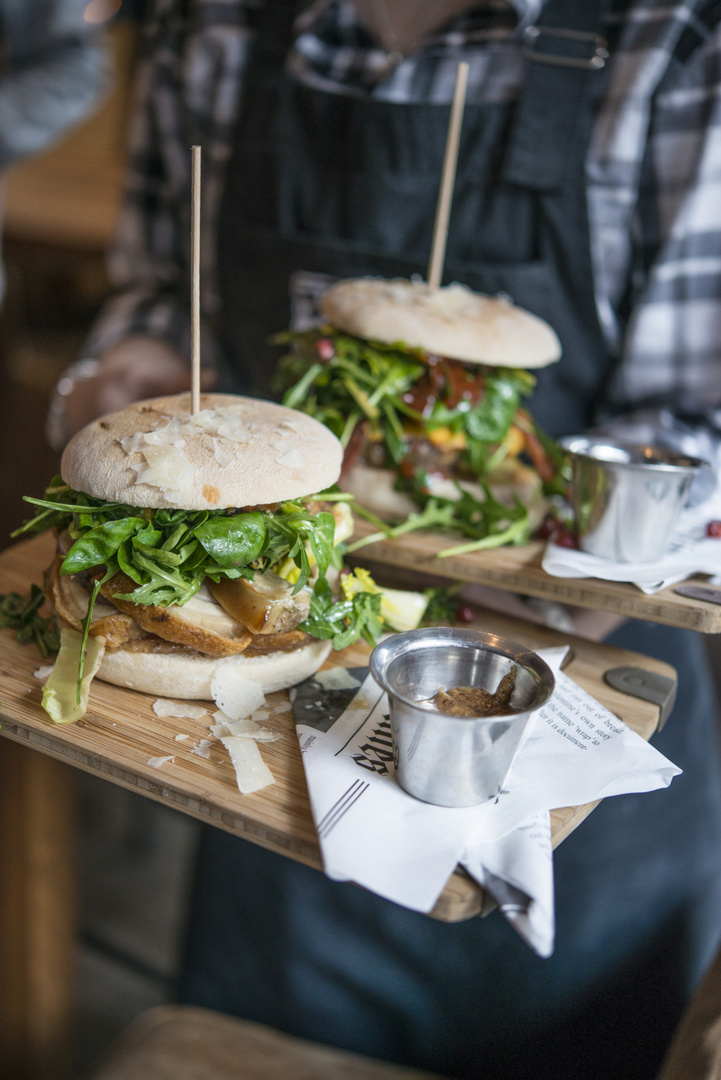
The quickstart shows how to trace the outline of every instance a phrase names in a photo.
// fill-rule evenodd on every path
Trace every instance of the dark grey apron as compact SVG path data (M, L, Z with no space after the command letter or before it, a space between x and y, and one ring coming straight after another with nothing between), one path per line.
M366 97L329 94L297 84L281 74L293 5L275 0L263 6L258 44L249 74L244 111L229 172L220 227L219 280L225 315L218 329L230 367L230 388L266 396L276 356L268 339L290 323L289 280L300 270L340 276L426 274L449 111L448 106L391 103ZM552 435L587 428L611 367L597 321L591 271L583 173L586 147L601 73L531 63L523 99L517 107L509 102L466 106L444 271L444 281L460 281L481 292L505 294L553 324L563 344L562 362L541 372L532 411ZM567 3L563 7L575 8L575 24L595 29L594 3Z
M713 746L716 714L701 644L693 635L631 622L615 638L618 644L667 659L681 672L678 704L656 745L685 770L667 791L607 800L555 853L558 942L551 960L538 960L498 914L457 925L440 924L210 828L204 831L180 989L181 999L261 1021L299 1035L463 1079L651 1080L690 987L715 946L721 924L721 803ZM287 5L265 4L260 19L262 41L251 68L220 230L220 276L226 317L220 328L236 389L264 393L274 359L266 340L290 319L289 276L301 270L337 275L425 273L449 109L329 95L293 85L282 74L289 24ZM488 293L502 292L552 322L564 343L563 361L541 373L533 411L552 434L584 429L602 397L610 366L597 323L592 291L583 165L598 83L578 69L529 62L519 103L470 107L466 110L445 275ZM545 24L589 30L589 3L547 4ZM550 35L542 45L558 49Z

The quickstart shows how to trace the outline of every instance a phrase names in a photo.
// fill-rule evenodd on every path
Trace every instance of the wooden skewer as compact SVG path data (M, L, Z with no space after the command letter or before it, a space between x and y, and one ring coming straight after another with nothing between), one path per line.
M191 204L191 415L200 411L200 191L201 169L201 147L196 145L191 148L191 179L192 183Z
M440 287L442 276L450 212L456 169L461 128L467 87L469 64L461 61L458 65L456 82L449 123L440 190L437 204L430 258L427 278L429 287L434 290Z

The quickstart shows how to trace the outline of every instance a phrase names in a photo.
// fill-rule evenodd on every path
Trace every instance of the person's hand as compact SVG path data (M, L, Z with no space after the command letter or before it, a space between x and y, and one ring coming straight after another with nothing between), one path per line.
M98 416L119 409L144 398L180 393L191 389L191 375L187 362L169 346L156 339L138 336L126 339L101 357L97 372L91 377L78 380L70 393L64 397L64 429L68 438ZM201 371L201 389L212 389L215 379L213 370Z

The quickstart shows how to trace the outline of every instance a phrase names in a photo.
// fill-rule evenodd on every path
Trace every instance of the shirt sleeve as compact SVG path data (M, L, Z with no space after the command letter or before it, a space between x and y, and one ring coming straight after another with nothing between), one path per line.
M619 302L628 312L611 399L623 407L668 406L679 412L699 414L721 406L721 28L712 27L690 55L673 58L649 105L645 151L640 163L636 206L629 228L632 256L625 296Z
M211 367L215 350L211 326L217 303L215 284L215 228L225 168L230 153L233 128L241 96L243 77L251 35L244 3L183 3L176 0L156 0L146 18L136 80L136 99L130 133L128 163L123 201L109 264L115 292L92 329L84 351L85 357L96 357L129 335L148 335L166 342L190 361L190 267L191 146L201 146L201 215L200 274L204 364Z
M84 118L98 103L102 93L108 87L109 63L107 52L97 29L82 18L87 4L77 0L45 0L41 3L9 3L5 0L0 5L0 168L4 168L23 157L43 150L69 128Z

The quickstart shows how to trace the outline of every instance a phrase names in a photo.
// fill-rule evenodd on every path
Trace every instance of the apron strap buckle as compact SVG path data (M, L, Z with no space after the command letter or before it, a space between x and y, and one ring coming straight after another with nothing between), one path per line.
M604 67L609 56L606 39L596 33L560 28L541 27L531 24L524 31L522 37L522 50L528 60L538 63L578 68L599 70Z

